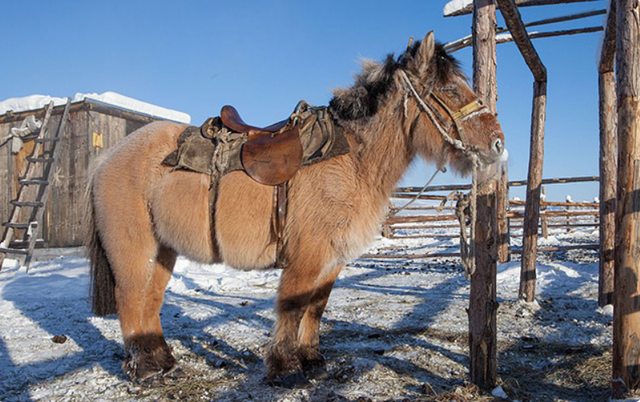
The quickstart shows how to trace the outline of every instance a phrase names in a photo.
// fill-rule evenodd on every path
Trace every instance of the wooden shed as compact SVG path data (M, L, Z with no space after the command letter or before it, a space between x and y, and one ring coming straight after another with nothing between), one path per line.
M162 119L151 115L118 107L89 98L71 104L62 142L61 157L55 166L54 177L39 236L47 247L60 247L79 246L83 244L83 196L92 162L108 148L133 131L153 121ZM12 207L9 202L15 197L18 185L17 180L19 174L17 170L18 157L11 152L10 141L0 147L0 222L8 222ZM0 139L9 136L12 128L19 127L28 116L34 116L39 120L43 119L46 107L40 109L0 115ZM49 127L57 127L62 116L64 105L54 107Z

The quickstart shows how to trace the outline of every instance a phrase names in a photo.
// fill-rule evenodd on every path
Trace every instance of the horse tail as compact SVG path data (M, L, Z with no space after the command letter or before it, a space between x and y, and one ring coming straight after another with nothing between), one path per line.
M93 313L99 316L104 316L117 313L115 293L115 279L107 255L103 246L99 230L96 224L95 215L95 206L93 196L93 179L95 175L95 168L93 174L90 175L90 179L85 192L85 227L87 230L85 238L86 240L85 247L87 255L90 261L90 291Z

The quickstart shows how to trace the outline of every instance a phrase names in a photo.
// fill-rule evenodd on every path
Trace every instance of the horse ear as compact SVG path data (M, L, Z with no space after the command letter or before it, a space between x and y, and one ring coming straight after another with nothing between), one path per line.
M421 62L425 65L429 63L435 52L435 41L433 31L429 31L425 36L420 46L420 56Z

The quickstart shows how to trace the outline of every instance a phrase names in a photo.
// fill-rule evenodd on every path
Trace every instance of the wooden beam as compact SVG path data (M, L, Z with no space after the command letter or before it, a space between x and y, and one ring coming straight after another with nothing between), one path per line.
M588 2L595 1L599 0L516 0L516 4L520 7L537 6L549 5L560 4L570 4ZM470 5L449 14L445 14L444 17L449 17L472 14L473 6L471 3ZM499 8L501 3L498 3Z
M506 24L525 61L537 82L547 82L547 71L532 43L527 33L521 18L520 13L516 5L514 0L497 0L497 1ZM544 91L546 94L546 87Z
M568 183L591 182L599 182L599 176L584 176L582 177L576 177L558 178L542 179L540 184L561 184ZM518 181L510 181L508 186L527 186L527 180L520 180Z
M608 11L604 9L599 9L586 12L539 20L537 20L524 24L525 27L538 26L581 19L604 14ZM528 33L531 39L546 37L570 35L581 33L591 32L603 29L600 27L591 27L589 28L582 28L566 30L559 30L553 31ZM450 53L472 45L472 34L446 44L443 47ZM512 42L502 34L509 31L506 27L496 28L497 44Z
M599 176L582 176L580 177L566 177L542 179L540 184L562 184L569 183L592 182L599 182ZM468 190L472 187L468 184L456 184L454 185L448 185L430 186L425 189L425 192L461 190ZM408 197L412 196L408 194L397 194L400 193L418 193L422 188L418 187L397 187L392 198ZM527 180L514 180L508 182L509 187L527 186ZM436 199L440 200L446 198L443 196L427 196L431 198L424 198L427 199Z
M613 365L612 398L622 399L640 389L640 258L638 258L638 245L640 241L640 65L640 2L636 0L617 0L617 19L616 74L618 122L617 126L618 140L618 159L617 192L615 265L614 280Z
M538 20L533 21L525 23L525 27L537 26L550 24L569 21L592 17L592 16L603 15L607 13L606 9L598 9L580 13L572 14L556 17ZM499 33L507 31L507 28L500 28L496 31Z

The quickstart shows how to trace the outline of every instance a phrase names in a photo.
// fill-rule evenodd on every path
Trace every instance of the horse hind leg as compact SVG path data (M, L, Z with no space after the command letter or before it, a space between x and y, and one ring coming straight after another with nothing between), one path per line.
M154 261L154 266L145 292L142 316L142 333L133 337L130 341L131 346L139 352L135 356L130 357L124 366L126 371L130 373L131 377L143 380L158 374L170 373L177 367L177 363L164 337L160 319L160 310L163 302L165 290L172 274L176 259L177 253L171 249L161 246Z
M300 324L298 334L299 349L298 353L302 366L303 372L309 379L320 380L326 380L329 376L326 367L325 359L319 350L319 332L320 322L336 279L345 264L341 264L333 268L326 270L326 273L321 274L316 281L316 287L306 309Z
M103 243L109 259L115 283L115 296L118 316L124 340L126 357L122 367L131 379L140 381L169 370L176 364L164 339L159 321L159 311L164 290L169 279L175 258L170 251L160 246L154 236L150 222L145 222L138 214L138 219L131 215L127 225L118 227L106 225L102 233L113 234L115 236L104 236Z

